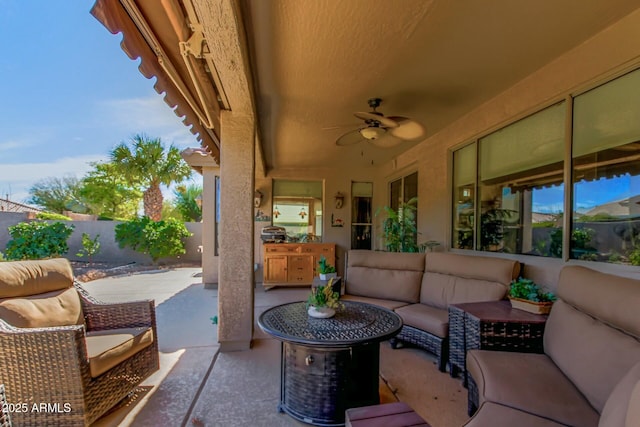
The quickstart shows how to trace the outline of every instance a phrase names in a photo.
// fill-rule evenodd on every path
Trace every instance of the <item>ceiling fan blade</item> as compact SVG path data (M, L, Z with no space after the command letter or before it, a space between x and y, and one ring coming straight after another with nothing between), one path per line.
M366 139L360 134L360 129L355 129L357 130L350 131L346 133L339 137L336 141L336 146L345 146L354 145Z
M371 120L378 121L383 127L388 128L394 128L398 126L398 125L395 121L388 117L383 116L375 113L369 112L355 112L354 116L362 120Z
M388 132L376 139L369 140L370 143L375 146L381 148L391 148L396 146L406 141L393 136Z
M388 118L391 119L399 125L389 130L390 134L397 138L408 141L421 139L426 136L426 130L424 126L418 122L405 117L397 116L392 116Z

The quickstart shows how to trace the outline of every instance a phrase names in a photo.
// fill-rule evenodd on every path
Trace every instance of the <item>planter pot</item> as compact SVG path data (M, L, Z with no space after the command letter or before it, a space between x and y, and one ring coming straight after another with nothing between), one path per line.
M320 280L328 280L332 278L336 278L337 276L337 272L333 272L335 273L327 273L325 274L321 273L319 274L320 278Z
M548 314L551 310L553 302L537 302L516 298L509 297L511 304L513 308L525 311L536 314Z
M309 306L308 310L308 314L310 317L319 318L329 318L335 315L335 311L333 308L327 307L321 307Z

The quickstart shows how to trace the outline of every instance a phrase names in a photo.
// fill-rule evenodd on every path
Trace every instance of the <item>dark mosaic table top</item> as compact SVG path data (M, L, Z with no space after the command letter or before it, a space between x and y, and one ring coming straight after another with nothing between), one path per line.
M353 345L386 340L396 335L402 327L402 320L398 315L387 309L373 305L354 301L343 301L344 309L338 309L333 317L328 319L317 319L309 316L304 302L298 302L285 304L274 307L264 312L258 319L258 323L262 330L279 340L317 347L334 348L349 347Z

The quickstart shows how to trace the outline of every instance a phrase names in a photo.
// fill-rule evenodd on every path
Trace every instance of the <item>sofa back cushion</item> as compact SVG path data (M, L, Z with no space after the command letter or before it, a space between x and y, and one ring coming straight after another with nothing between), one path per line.
M424 253L396 253L359 250L352 250L348 252L347 271L345 290L347 294L383 299L387 299L416 304L419 300L421 281L424 269Z
M598 426L601 427L626 427L624 422L628 422L627 426L636 426L640 425L640 417L632 424L630 418L637 417L637 411L632 410L640 408L640 395L636 395L638 389L640 391L640 363L637 363L622 379L616 386L607 401L602 412Z
M616 385L640 359L640 318L637 314L637 308L640 304L640 281L598 272L581 266L566 266L561 271L557 292L559 300L554 304L545 327L544 342L545 351L562 371L576 386L598 412L602 412L605 403Z
M84 323L80 299L78 293L75 288L67 288L69 289L59 290L37 295L29 296L22 298L9 298L0 300L0 318L4 320L11 325L22 328L35 328L76 325Z
M431 252L426 255L425 264L425 271L422 281L420 299L421 303L445 309L451 304L499 300L506 296L510 282L518 276L520 265L517 261L500 258L474 256L454 253L437 253Z
M0 263L0 298L21 297L49 292L57 290L67 289L73 286L73 273L69 260L62 258L44 260L4 262Z

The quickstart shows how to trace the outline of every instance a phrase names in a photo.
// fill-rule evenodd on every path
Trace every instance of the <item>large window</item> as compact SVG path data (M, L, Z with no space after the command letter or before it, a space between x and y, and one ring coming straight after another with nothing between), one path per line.
M575 98L573 114L573 206L570 257L576 259L640 265L640 70L621 77Z
M549 236L556 222L562 217L563 197L563 170L564 126L566 107L564 102L532 115L479 140L479 232L475 247L481 250L547 256L553 256Z
M301 181L273 180L273 225L285 227L287 235L287 240L293 242L306 242L321 241L322 233L323 207L322 203L323 193L322 181Z
M627 264L640 265L640 101L640 69L575 97L572 106L571 162L565 160L567 108L564 102L552 106L477 140L453 153L453 191L452 247L459 248ZM571 228L564 230L564 206L571 206ZM571 183L565 183L564 176L571 176ZM563 247L563 242L569 242L570 247Z

